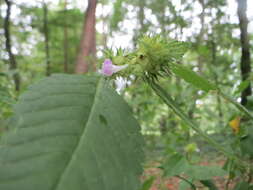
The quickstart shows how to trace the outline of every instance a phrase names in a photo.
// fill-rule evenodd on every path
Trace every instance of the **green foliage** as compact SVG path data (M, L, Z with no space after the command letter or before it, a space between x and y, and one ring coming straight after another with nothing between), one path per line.
M184 170L188 167L188 163L186 159L186 158L179 154L176 154L172 156L163 164L162 168L164 169L164 175L169 177L179 175L184 172Z
M114 2L113 9L113 14L110 22L110 26L113 30L117 30L119 27L119 22L123 20L126 12L126 10L123 6L123 2L125 1L122 0L117 0Z
M141 188L139 189L142 190L149 190L151 187L155 179L154 176L151 176L151 177L144 181L144 183L143 183Z
M74 67L73 63L75 63L76 54L76 50L77 46L70 45L72 44L78 44L80 40L83 17L83 15L79 9L69 9L65 11L63 10L49 10L48 17L48 26L49 40L50 60L52 73L59 72L63 72L64 52L64 30L67 30L68 35L66 39L68 43L68 58L67 62L69 66L69 72L72 72ZM32 13L33 17L31 25L41 33L41 35L44 35L43 24L43 8L32 8L28 8L30 16ZM36 44L38 51L44 53L45 45L43 39ZM38 60L43 63L45 55L41 55L43 56L43 60Z
M114 92L103 78L92 76L64 75L62 74L43 79L36 84L31 86L28 91L23 94L15 107L15 124L9 132L5 133L1 140L0 155L0 189L11 190L50 190L54 189L67 190L73 189L78 190L98 190L105 189L109 190L130 189L139 189L139 176L142 172L141 163L143 159L142 147L143 141L140 135L138 123L132 116L129 108L119 95Z
M12 104L16 103L15 102L15 93L13 88L9 85L9 81L11 80L12 74L11 72L6 72L4 73L0 72L0 110L0 130L1 130L5 122L5 119L11 116L12 112Z
M129 64L127 68L117 74L120 76L127 76L131 73L138 77L142 77L150 86L154 91L164 102L170 108L192 129L200 136L208 142L208 143L221 152L230 159L235 160L236 165L246 171L247 164L234 152L231 152L226 146L224 147L200 129L198 125L188 117L188 115L180 109L177 103L158 83L158 76L168 76L172 72L189 83L206 92L215 91L231 103L235 105L239 110L243 112L248 116L252 118L251 113L245 108L237 102L220 91L218 87L189 69L180 64L179 61L185 52L185 45L180 46L180 42L174 41L175 44L158 35L153 37L144 36L139 42L136 50L131 53L124 55L123 51L119 50L117 51L117 55L115 56L109 54L115 64L121 65L123 64ZM172 166L176 167L176 168L169 170L168 176L178 175L183 172L195 180L207 180L216 175L221 176L226 174L222 169L215 167L210 167L206 168L202 166L195 166L184 168L184 164L180 163L178 169L177 164L173 163ZM175 51L171 51L174 47Z
M252 185L251 187L247 182L241 181L243 182L239 182L238 185L237 183L233 190L252 190L253 189Z
M241 142L240 145L242 153L245 156L250 156L248 157L253 158L253 151L252 147L253 141L253 134L252 127L250 127L249 130L248 134L244 137L241 138Z
M219 167L215 166L202 166L190 164L186 159L185 157L179 154L176 154L167 159L167 160L162 166L162 167L164 170L164 175L169 177L172 176L178 176L182 174L183 174L187 175L190 179L197 180L208 180L215 176L223 176L227 173L224 170Z
M192 189L192 187L190 183L189 182L191 181L188 182L184 180L181 180L179 186L179 190L187 190Z
M218 189L212 180L200 180L201 183L205 186L209 188L209 190L218 190Z
M217 88L216 86L212 84L207 80L194 72L191 70L180 64L172 64L171 69L172 72L176 75L182 78L187 82L188 82L198 88L206 92L207 92L211 90L216 90Z
M246 165L252 167L252 144L251 113L238 103L241 93L248 85L251 79L241 83L241 74L239 65L241 53L237 23L232 23L229 18L231 12L224 12L230 2L225 0L205 1L201 5L200 1L134 0L116 0L112 1L102 0L98 2L98 8L104 9L97 15L97 41L98 59L105 46L113 44L120 46L136 48L130 53L121 49L115 54L111 51L107 56L117 65L129 64L128 68L116 74L112 77L121 76L128 78L127 88L120 91L131 106L135 117L139 120L143 134L147 143L146 151L148 159L153 161L158 157L164 159L164 151L166 155L178 152L192 154L196 157L205 155L209 161L217 157L217 152L200 138L199 134L189 128L189 123L185 122L166 106L162 100L158 98L149 86L141 80L135 79L148 77L158 79L165 91L170 93L175 110L182 112L184 117L195 123L200 131L209 135L212 140L216 140L223 150L242 158ZM0 34L0 131L1 135L6 132L5 128L13 112L12 107L19 92L14 92L12 74L19 71L21 78L21 92L30 84L41 78L45 75L45 51L43 21L43 11L41 2L34 1L21 3L13 1L13 6L11 20L11 28L12 48L18 64L18 69L13 72L9 72L8 56L5 50L5 36ZM48 3L48 19L50 59L52 72L63 72L64 52L63 44L65 39L64 30L69 30L67 39L68 44L67 59L70 74L74 71L74 64L82 30L84 13L82 8L77 6L77 1L68 1L67 10L63 10L65 1L61 0L59 4L54 1ZM240 164L233 159L229 159L226 169L229 173L229 180L245 181L252 175L249 167L242 169ZM246 114L242 117L239 134L235 135L228 125L232 117L242 115L228 102L232 102L238 108ZM5 10L5 2L1 0L0 30L3 31ZM180 189L193 188L191 183L195 182L189 176L186 181L181 180ZM99 114L97 120L103 127L111 124L103 114ZM194 165L192 175L196 177L201 176L203 168ZM210 180L197 180L212 190L217 189ZM18 125L17 114L10 119L9 129ZM125 36L133 38L133 42L125 41L121 43L113 40ZM247 109L252 111L253 105L253 96L248 98ZM243 182L237 185L236 189L245 189L249 187ZM143 183L146 189L151 185L152 177ZM37 131L41 134L52 133L45 128ZM202 6L203 14L196 11L196 5ZM12 148L6 149L7 154L14 154ZM205 20L203 26L194 20ZM105 177L110 168L101 172ZM188 44L191 44L191 50L184 55L188 48ZM36 178L30 175L26 180L30 183L29 179ZM41 159L37 154L32 160ZM42 182L48 180L43 175ZM83 162L79 162L78 166L82 167ZM31 106L29 101L25 107ZM216 92L208 94L209 90ZM17 135L22 133L17 129ZM52 180L49 174L48 181ZM224 96L225 101L219 97ZM17 140L23 138L22 134ZM106 151L111 150L105 146ZM77 100L74 96L73 103ZM15 133L11 131L7 135ZM42 145L42 151L46 149ZM193 72L197 70L200 74ZM103 11L107 9L113 11ZM222 94L218 89L222 89ZM54 138L59 139L59 135ZM39 176L45 174L35 174ZM98 33L102 30L102 34ZM183 40L187 42L179 42ZM97 178L101 179L101 175Z
M214 166L192 166L187 169L186 172L191 178L199 180L206 180L210 179L215 176L224 176L228 173L221 168L222 167Z
M246 81L242 81L238 86L235 92L234 91L235 96L236 94L240 94L241 92L247 88L250 83L250 81L248 80L244 80Z

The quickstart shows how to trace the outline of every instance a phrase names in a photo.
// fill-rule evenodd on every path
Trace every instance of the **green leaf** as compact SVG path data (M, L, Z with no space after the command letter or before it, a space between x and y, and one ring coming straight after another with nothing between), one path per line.
M1 72L0 73L0 77L6 77L7 75L5 73Z
M164 163L162 167L164 170L164 175L168 177L184 174L185 174L192 179L197 180L208 180L215 176L223 176L227 174L227 172L221 168L217 166L205 166L193 165L189 163L188 162L183 156L179 154L176 154L171 157Z
M179 190L186 190L193 189L191 184L189 182L192 182L192 180L188 182L187 181L183 180L180 180L179 186Z
M239 182L234 188L233 190L250 190L251 189L249 184L246 182Z
M4 135L1 140L0 153L0 189L7 190L125 190L135 190L140 188L139 177L142 171L141 163L143 159L143 153L142 148L143 140L140 134L140 128L136 120L132 117L130 109L120 96L108 86L105 80L95 76L67 75L55 75L39 82L29 88L28 92L21 96L15 110L15 116L16 120L14 128Z
M155 179L154 175L153 177L152 175L151 177L144 181L144 183L143 183L141 188L139 189L142 190L149 190L151 187Z
M216 186L212 180L200 180L200 181L204 186L208 187L209 190L219 190Z
M189 166L188 162L187 161L183 156L179 154L176 154L171 157L164 163L162 167L164 170L164 175L168 177L175 176L175 175L179 175L185 171Z
M248 156L251 158L253 158L253 151L252 147L253 139L253 134L252 127L249 128L249 133L243 138L241 138L240 146L243 156L249 155Z
M235 95L239 94L249 86L250 82L249 80L244 80L246 81L242 81L239 85L234 93L234 95Z
M211 177L219 176L223 176L227 174L227 172L221 168L217 166L203 166L191 165L190 168L189 166L185 172L185 173L193 179L200 180L207 180L213 178Z
M171 63L171 70L173 73L181 78L182 78L187 82L204 91L207 92L210 90L215 90L217 89L215 85L212 84L207 80L201 76L184 66L180 64L176 63Z

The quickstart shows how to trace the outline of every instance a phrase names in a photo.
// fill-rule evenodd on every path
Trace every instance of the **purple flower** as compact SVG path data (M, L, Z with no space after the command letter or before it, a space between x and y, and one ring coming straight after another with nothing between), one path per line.
M106 76L110 76L115 73L121 70L126 68L128 66L127 64L125 65L118 66L111 63L113 62L109 59L106 59L103 64L102 66L102 70L98 71L102 74Z

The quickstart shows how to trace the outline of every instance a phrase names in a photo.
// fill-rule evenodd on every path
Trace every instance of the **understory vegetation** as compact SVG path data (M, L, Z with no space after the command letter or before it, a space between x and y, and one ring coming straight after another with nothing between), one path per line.
M253 79L251 54L252 50L252 2L245 0L194 0L186 1L146 0L97 0L79 1L63 0L51 1L5 0L0 2L0 169L0 190L190 190L253 190L253 148L253 106L252 83Z

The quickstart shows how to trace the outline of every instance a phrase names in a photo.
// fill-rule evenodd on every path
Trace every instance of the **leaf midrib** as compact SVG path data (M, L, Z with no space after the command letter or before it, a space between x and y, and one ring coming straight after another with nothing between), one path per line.
M86 126L88 126L92 115L93 115L95 105L97 104L98 98L97 99L98 95L96 94L99 94L102 83L102 79L99 79L98 83L97 81L97 84L94 97L93 102L90 113L88 117L88 119L84 127L83 128L82 133L74 149L68 162L64 168L60 176L56 182L52 187L52 190L57 190L66 172L70 166L72 162L73 158L75 154L78 150L80 145L80 143L84 137L85 136Z

